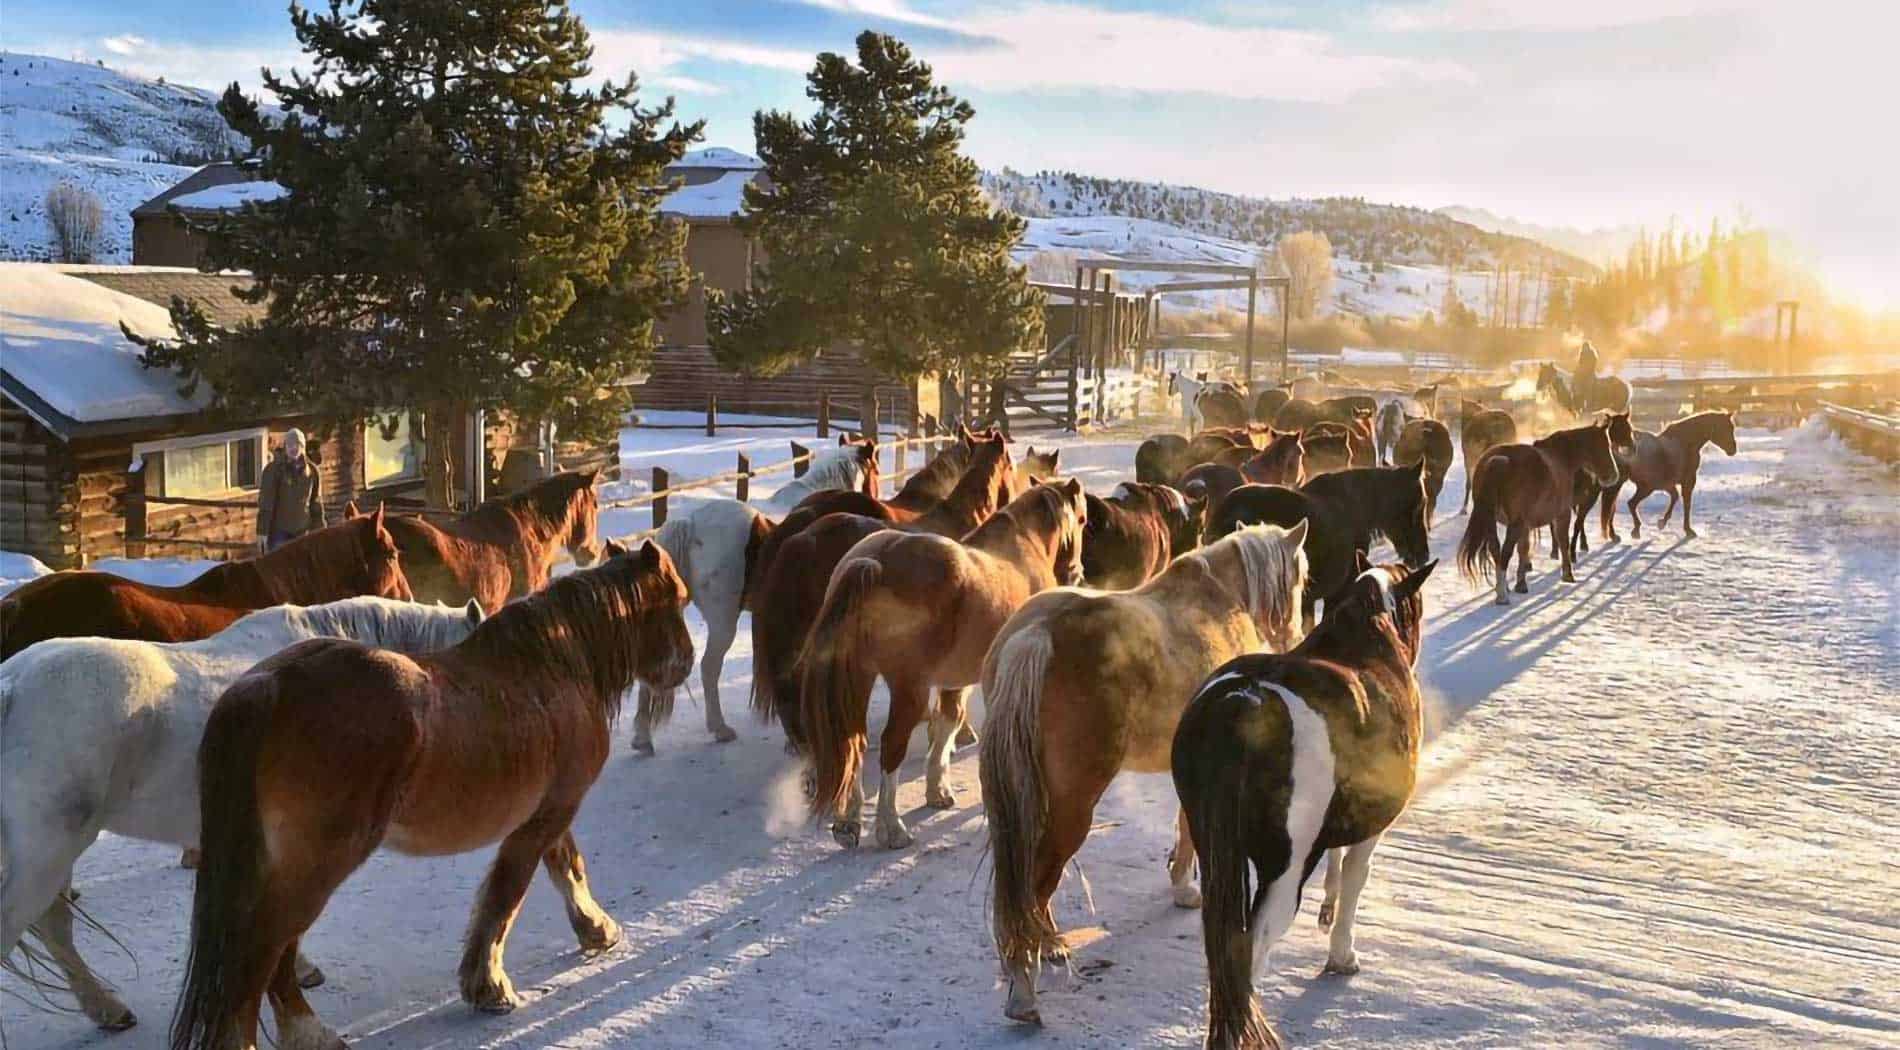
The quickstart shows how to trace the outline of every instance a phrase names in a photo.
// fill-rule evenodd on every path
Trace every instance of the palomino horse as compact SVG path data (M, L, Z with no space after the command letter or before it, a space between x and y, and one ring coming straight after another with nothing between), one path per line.
M490 500L461 516L437 525L420 517L392 516L386 525L401 551L405 572L418 600L459 604L473 597L492 615L507 601L543 588L563 546L580 566L587 566L600 556L600 545L596 532L598 504L595 488L597 471L560 473L544 479L518 493ZM358 516L352 503L345 518Z
M1305 479L1303 435L1297 432L1270 431L1270 440L1267 446L1239 465L1240 473L1248 483L1299 486Z
M1628 413L1633 392L1628 382L1617 376L1590 376L1580 373L1570 376L1549 362L1540 366L1536 386L1538 393L1549 391L1560 406L1579 419L1599 411Z
M766 720L777 718L785 728L789 746L802 747L800 680L797 662L838 562L864 537L891 527L889 522L860 514L828 514L782 543L769 565L761 565L752 607L753 679L751 705ZM909 520L902 528L953 538L964 535L981 525L1023 490L1025 483L1013 467L1003 435L993 434L977 440L966 470L953 491L927 513Z
M1293 925L1303 887L1325 852L1333 851L1321 920L1332 917L1326 974L1353 975L1359 968L1354 942L1356 911L1377 842L1405 808L1416 785L1423 707L1415 672L1424 613L1421 589L1437 562L1409 571L1396 566L1367 567L1343 592L1327 599L1325 620L1290 653L1244 655L1218 668L1189 703L1174 736L1171 766L1193 846L1200 858L1204 944L1209 970L1207 1047L1222 1050L1279 1046L1253 995L1253 977L1266 966L1270 949Z
M1096 804L1118 772L1165 773L1176 722L1190 697L1214 665L1243 653L1290 646L1304 584L1306 523L1287 531L1271 526L1248 527L1173 561L1163 573L1136 590L1116 595L1060 589L1032 597L999 632L984 661L982 680L987 711L979 767L992 851L994 936L1009 987L1004 1013L1015 1020L1040 1024L1034 980L1041 957L1067 958L1049 905L1064 869L1088 836ZM1189 878L1194 855L1181 822L1169 869L1176 904L1192 908L1200 902Z
M1357 553L1368 552L1375 538L1385 536L1406 564L1417 567L1430 558L1423 464L1399 467L1354 469L1315 477L1297 490L1279 486L1243 485L1212 511L1204 531L1204 541L1212 542L1243 524L1266 523L1288 528L1303 520L1311 524L1305 545L1310 575L1304 598L1302 626L1311 626L1316 601L1344 586L1351 578Z
M1104 590L1127 590L1138 586L1162 570L1171 559L1193 548L1198 540L1197 523L1183 494L1167 486L1122 482L1107 499L1087 494L1087 519L1083 548L1084 580L1088 586Z
M1035 485L959 543L942 537L898 532L877 533L859 542L836 568L803 656L802 717L813 769L815 814L836 816L832 831L841 844L855 848L861 835L862 790L859 775L867 735L866 716L875 679L882 674L890 689L889 717L881 739L876 838L884 848L902 848L913 840L895 808L899 772L914 728L925 715L931 689L943 691L930 721L927 802L936 809L956 804L943 780L958 726L963 722L963 691L979 680L985 652L1008 617L1034 593L1081 581L1086 502L1079 479Z
M200 839L197 765L200 741L212 706L224 689L259 661L298 641L319 637L346 638L402 652L424 652L457 644L482 620L482 608L472 600L460 610L369 597L360 597L310 607L278 606L248 614L211 638L179 644L96 638L49 639L0 665L0 723L6 726L0 769L0 840L9 850L0 884L0 958L11 953L27 930L34 933L88 1018L104 1029L121 1031L137 1022L131 1011L94 976L72 941L73 916L65 893L76 861L102 831L195 849ZM322 980L306 963L299 972L305 986Z
M414 855L447 855L501 841L496 859L479 892L459 971L462 998L483 1011L508 1011L520 1002L501 964L505 941L537 865L545 863L584 949L606 949L619 941L620 929L592 899L570 823L610 752L610 728L626 689L640 679L662 689L678 686L692 669L692 645L682 614L687 589L664 552L649 542L637 552L564 577L532 596L508 605L453 648L413 658L339 639L301 642L260 663L225 692L211 713L200 752L203 862L197 876L186 977L170 1040L175 1050L219 1050L254 1046L262 996L269 993L284 1050L339 1047L342 1041L316 1018L294 979L290 963L300 938L347 876L383 845Z
M87 636L162 642L194 641L211 636L249 612L279 604L308 605L362 595L411 600L412 591L399 563L399 553L380 508L375 514L312 532L257 558L217 564L181 587L155 586L96 571L58 572L30 581L0 599L0 660L14 655L34 643L49 638Z
M1516 591L1528 594L1530 538L1539 527L1552 526L1558 536L1568 535L1572 510L1573 478L1578 471L1587 471L1599 486L1613 483L1618 475L1605 421L1553 433L1530 444L1505 444L1484 454L1475 470L1471 515L1456 554L1461 573L1478 583L1487 559L1496 565L1496 604L1509 605L1506 589L1506 570L1514 547L1518 555ZM1563 582L1576 582L1568 543L1560 545L1561 575ZM1507 528L1501 547L1497 530L1500 523Z
M1703 411L1669 423L1660 433L1634 430L1632 448L1621 464L1636 489L1627 504L1632 523L1632 538L1640 538L1641 524L1637 506L1654 491L1666 491L1671 500L1658 527L1666 527L1681 492L1685 537L1694 538L1697 534L1691 524L1692 501L1704 444L1713 444L1731 457L1738 452L1732 415L1725 411ZM1609 538L1615 541L1614 502L1620 486L1606 486L1602 494L1601 524Z
M1460 428L1459 441L1467 478L1461 511L1469 506L1473 491L1477 463L1491 448L1518 441L1516 421L1507 412L1485 408L1481 402L1461 398L1459 402L1460 410Z
M749 606L750 587L757 579L756 566L773 527L771 520L750 505L733 499L712 499L672 517L650 535L669 555L689 587L691 599L707 624L707 635L700 663L707 730L716 742L731 742L737 735L724 720L719 688L725 658L736 636L740 612ZM851 490L876 483L875 449L870 441L843 442L839 446L817 452L806 474L766 500L767 507L789 508L816 491ZM631 747L637 755L653 755L652 729L671 718L676 694L640 686Z
M1454 452L1450 433L1444 424L1434 419L1415 419L1406 422L1392 451L1392 465L1401 466L1424 462L1427 499L1427 524L1435 518L1436 503L1452 465Z

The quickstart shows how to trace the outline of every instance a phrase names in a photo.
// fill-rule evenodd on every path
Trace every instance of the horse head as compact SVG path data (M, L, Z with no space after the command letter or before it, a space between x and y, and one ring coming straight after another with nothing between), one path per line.
M1734 456L1738 449L1732 412L1722 410L1714 422L1714 428L1709 439L1730 456Z
M1087 507L1085 491L1080 479L1072 477L1066 480L1052 481L1042 487L1052 493L1059 502L1054 573L1059 584L1066 586L1079 586L1084 580L1083 550L1087 521Z
M579 474L575 488L568 500L565 544L578 567L588 567L602 558L602 547L597 532L598 506L597 484L599 472L595 470Z
M1616 482L1620 474L1614 455L1612 440L1612 418L1604 418L1596 426L1584 428L1588 432L1583 443L1583 458L1582 467L1602 486L1608 486ZM1623 421L1627 426L1627 416Z
M1055 476L1058 470L1061 449L1057 448L1039 453L1034 446L1029 445L1020 465L1021 470L1032 479L1047 479Z
M1383 617L1405 647L1408 661L1415 661L1418 652L1424 612L1422 588L1436 567L1436 559L1415 567L1371 563L1364 551L1355 551L1355 576L1326 599L1324 620L1320 629L1344 630L1370 637L1379 634L1378 624Z
M1606 413L1603 418L1603 423L1613 449L1627 450L1633 447L1635 439L1629 411L1619 413Z
M631 553L615 543L616 554L609 560L607 568L620 571L634 595L639 628L635 654L635 676L655 690L673 690L685 682L693 664L693 644L682 613L690 594L669 554L649 538Z
M359 583L360 593L406 601L414 601L410 585L400 566L400 551L394 538L385 525L385 511L380 503L372 514L353 517L346 524L364 523L355 527L357 548L360 558L362 577Z
M1388 527L1387 536L1405 564L1415 568L1431 559L1427 515L1429 500L1426 485L1426 464L1422 459L1409 466L1386 468L1400 477L1398 503Z

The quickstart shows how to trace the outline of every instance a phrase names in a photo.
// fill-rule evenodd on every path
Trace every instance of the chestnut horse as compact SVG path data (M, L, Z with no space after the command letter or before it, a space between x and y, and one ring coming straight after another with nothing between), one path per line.
M1292 928L1303 887L1325 853L1332 851L1321 918L1332 927L1325 974L1349 975L1359 971L1353 935L1357 908L1378 840L1404 810L1416 786L1424 707L1415 673L1424 611L1421 590L1437 562L1408 571L1396 566L1365 567L1343 592L1327 598L1325 620L1290 653L1242 655L1217 669L1188 704L1173 738L1171 767L1193 846L1200 858L1203 938L1209 973L1207 1048L1215 1050L1280 1046L1254 998L1253 979L1268 961L1269 949Z
M1049 905L1065 868L1088 836L1096 804L1119 772L1163 773L1180 712L1209 671L1224 660L1269 646L1282 650L1291 644L1305 577L1305 522L1288 531L1269 525L1245 528L1170 563L1165 571L1136 590L1116 595L1061 589L1031 597L998 633L983 663L982 682L987 711L979 764L993 869L992 911L996 946L1008 981L1006 1016L1040 1024L1034 980L1041 957L1067 958ZM1175 903L1190 908L1200 901L1188 877L1194 854L1180 821L1176 847L1168 862Z
M931 716L926 800L937 809L956 804L943 779L963 711L963 692L979 680L986 649L1009 616L1035 593L1081 581L1086 502L1079 479L1036 484L959 543L942 537L891 531L860 540L835 570L803 655L802 718L813 769L815 815L834 815L833 834L844 847L855 848L861 836L862 789L858 775L867 738L866 716L875 679L882 674L890 689L889 715L880 743L881 780L877 810L877 840L884 848L903 848L913 840L895 808L898 774L916 724L925 716L931 689L941 690L938 708Z
M1618 474L1605 421L1552 433L1531 444L1501 444L1483 455L1475 471L1471 513L1457 553L1460 570L1470 581L1479 582L1488 559L1496 565L1496 604L1507 605L1506 570L1514 547L1518 555L1516 591L1528 594L1530 538L1539 527L1552 526L1556 535L1567 536L1570 525L1574 475L1585 470L1599 485L1613 484ZM1575 582L1569 544L1560 544L1561 577L1564 582ZM1497 529L1501 523L1507 530L1500 546Z
M173 587L156 586L97 571L56 572L26 583L0 599L0 660L46 638L89 636L159 642L197 641L211 636L250 612L279 604L311 605L364 595L411 600L412 592L399 561L399 553L380 509L373 515L311 532L259 557L216 564L188 583Z
M1304 459L1305 453L1303 435L1297 432L1270 431L1270 440L1265 447L1239 465L1239 472L1247 483L1298 486L1306 479Z
M1453 461L1454 450L1448 427L1434 419L1414 419L1406 422L1392 451L1392 465L1405 466L1421 462L1425 463L1425 481L1427 497L1427 524L1435 518L1436 504Z
M560 473L542 480L519 493L487 501L461 516L437 525L418 516L394 516L386 523L400 550L417 601L459 604L473 598L492 616L506 602L543 588L563 546L580 566L589 565L601 555L597 531L598 503L595 488L598 471ZM353 503L346 510L346 519L359 515Z
M1305 473L1308 478L1355 468L1375 466L1369 459L1362 459L1358 454L1348 428L1344 423L1320 422L1306 429L1301 435Z
M1168 486L1122 482L1107 499L1087 494L1087 519L1083 548L1084 580L1088 586L1104 590L1126 590L1137 587L1165 568L1169 561L1194 547L1198 539L1198 521L1191 513L1188 501L1181 493Z
M1658 527L1666 527L1675 507L1679 490L1683 509L1684 537L1691 538L1698 536L1691 523L1691 510L1703 446L1711 443L1732 457L1738 451L1732 413L1717 410L1700 412L1671 422L1659 433L1634 430L1632 448L1620 463L1636 489L1627 504L1632 523L1632 538L1640 538L1641 523L1636 507L1654 491L1667 491L1670 501ZM1614 502L1621 485L1606 486L1602 492L1601 519L1604 531L1611 540L1617 539L1614 528Z
M1467 479L1461 511L1469 507L1474 489L1476 465L1485 453L1499 445L1514 443L1519 439L1515 420L1506 412L1487 408L1480 402L1460 398L1460 429L1459 440Z
M546 864L584 949L606 949L619 941L620 929L592 899L570 823L610 752L610 728L626 690L637 681L671 689L684 681L692 665L692 645L683 616L687 588L662 549L648 542L637 552L564 577L535 595L506 606L455 647L413 657L334 638L297 643L259 664L226 691L211 712L200 751L202 862L195 886L186 981L172 1026L172 1050L223 1050L254 1047L262 997L270 996L284 1050L340 1047L341 1041L313 1014L291 971L298 943L335 889L381 845L414 855L448 855L500 840L500 849L478 895L458 975L463 999L483 1011L510 1011L519 1001L501 963L504 944L537 864Z

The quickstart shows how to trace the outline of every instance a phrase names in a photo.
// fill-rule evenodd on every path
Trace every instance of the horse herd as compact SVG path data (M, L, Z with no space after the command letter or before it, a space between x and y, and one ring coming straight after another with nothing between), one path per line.
M605 762L623 694L638 688L632 748L646 755L694 661L683 609L690 601L707 623L700 665L709 735L730 741L717 685L743 610L752 611L752 705L805 761L811 811L848 848L864 835L862 771L875 681L889 689L871 833L885 849L912 843L895 801L913 729L927 721L926 802L957 806L944 773L970 722L967 690L983 687L978 769L992 857L991 911L1009 1018L1039 1024L1039 967L1069 957L1050 900L1119 772L1171 772L1182 804L1168 869L1174 903L1201 910L1209 971L1208 1046L1277 1046L1252 993L1253 976L1292 923L1304 884L1323 859L1329 973L1355 973L1354 918L1375 843L1411 798L1423 726L1416 665L1432 560L1427 530L1452 459L1451 431L1426 403L1276 397L1269 422L1232 418L1240 390L1208 387L1186 401L1211 426L1142 443L1134 478L1104 498L1061 476L1058 451L1014 456L1003 434L964 430L889 499L881 499L875 446L842 438L762 506L708 499L627 547L597 536L595 477L564 473L442 524L375 510L176 587L155 587L99 572L58 572L0 599L0 952L35 985L68 989L95 1024L117 1030L136 1021L74 947L73 863L103 830L197 851L189 952L170 1039L175 1050L253 1048L265 999L285 1050L343 1046L303 996L323 975L297 948L333 891L378 848L438 856L500 844L475 903L458 972L462 999L486 1012L520 1003L501 961L506 938L537 865L547 869L584 951L614 946L621 931L595 901L570 823ZM1612 415L1525 444L1469 401L1457 419L1476 497L1458 559L1470 575L1495 564L1500 600L1513 547L1523 588L1529 531L1548 524L1566 576L1588 504L1601 499L1606 530L1620 478L1649 490L1681 491L1686 520L1702 441L1734 451L1733 422L1692 417L1651 435ZM550 578L563 548L581 569ZM1382 537L1398 560L1369 560Z

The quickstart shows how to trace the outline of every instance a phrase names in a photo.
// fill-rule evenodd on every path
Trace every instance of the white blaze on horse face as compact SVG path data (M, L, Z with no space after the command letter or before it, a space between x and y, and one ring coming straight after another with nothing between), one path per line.
M1336 788L1335 771L1336 761L1325 719L1301 697L1277 683L1259 682L1255 685L1275 692L1285 704L1291 725L1291 777L1288 806L1284 824L1291 848L1286 869L1270 882L1262 914L1253 916L1255 974L1265 970L1269 948L1291 928L1297 911L1299 889L1305 874L1305 861L1314 848Z
M1394 580L1389 570L1382 568L1373 568L1361 573L1358 579L1362 580L1370 578L1376 583L1380 590L1383 607L1388 615L1396 615L1396 603L1393 593Z

